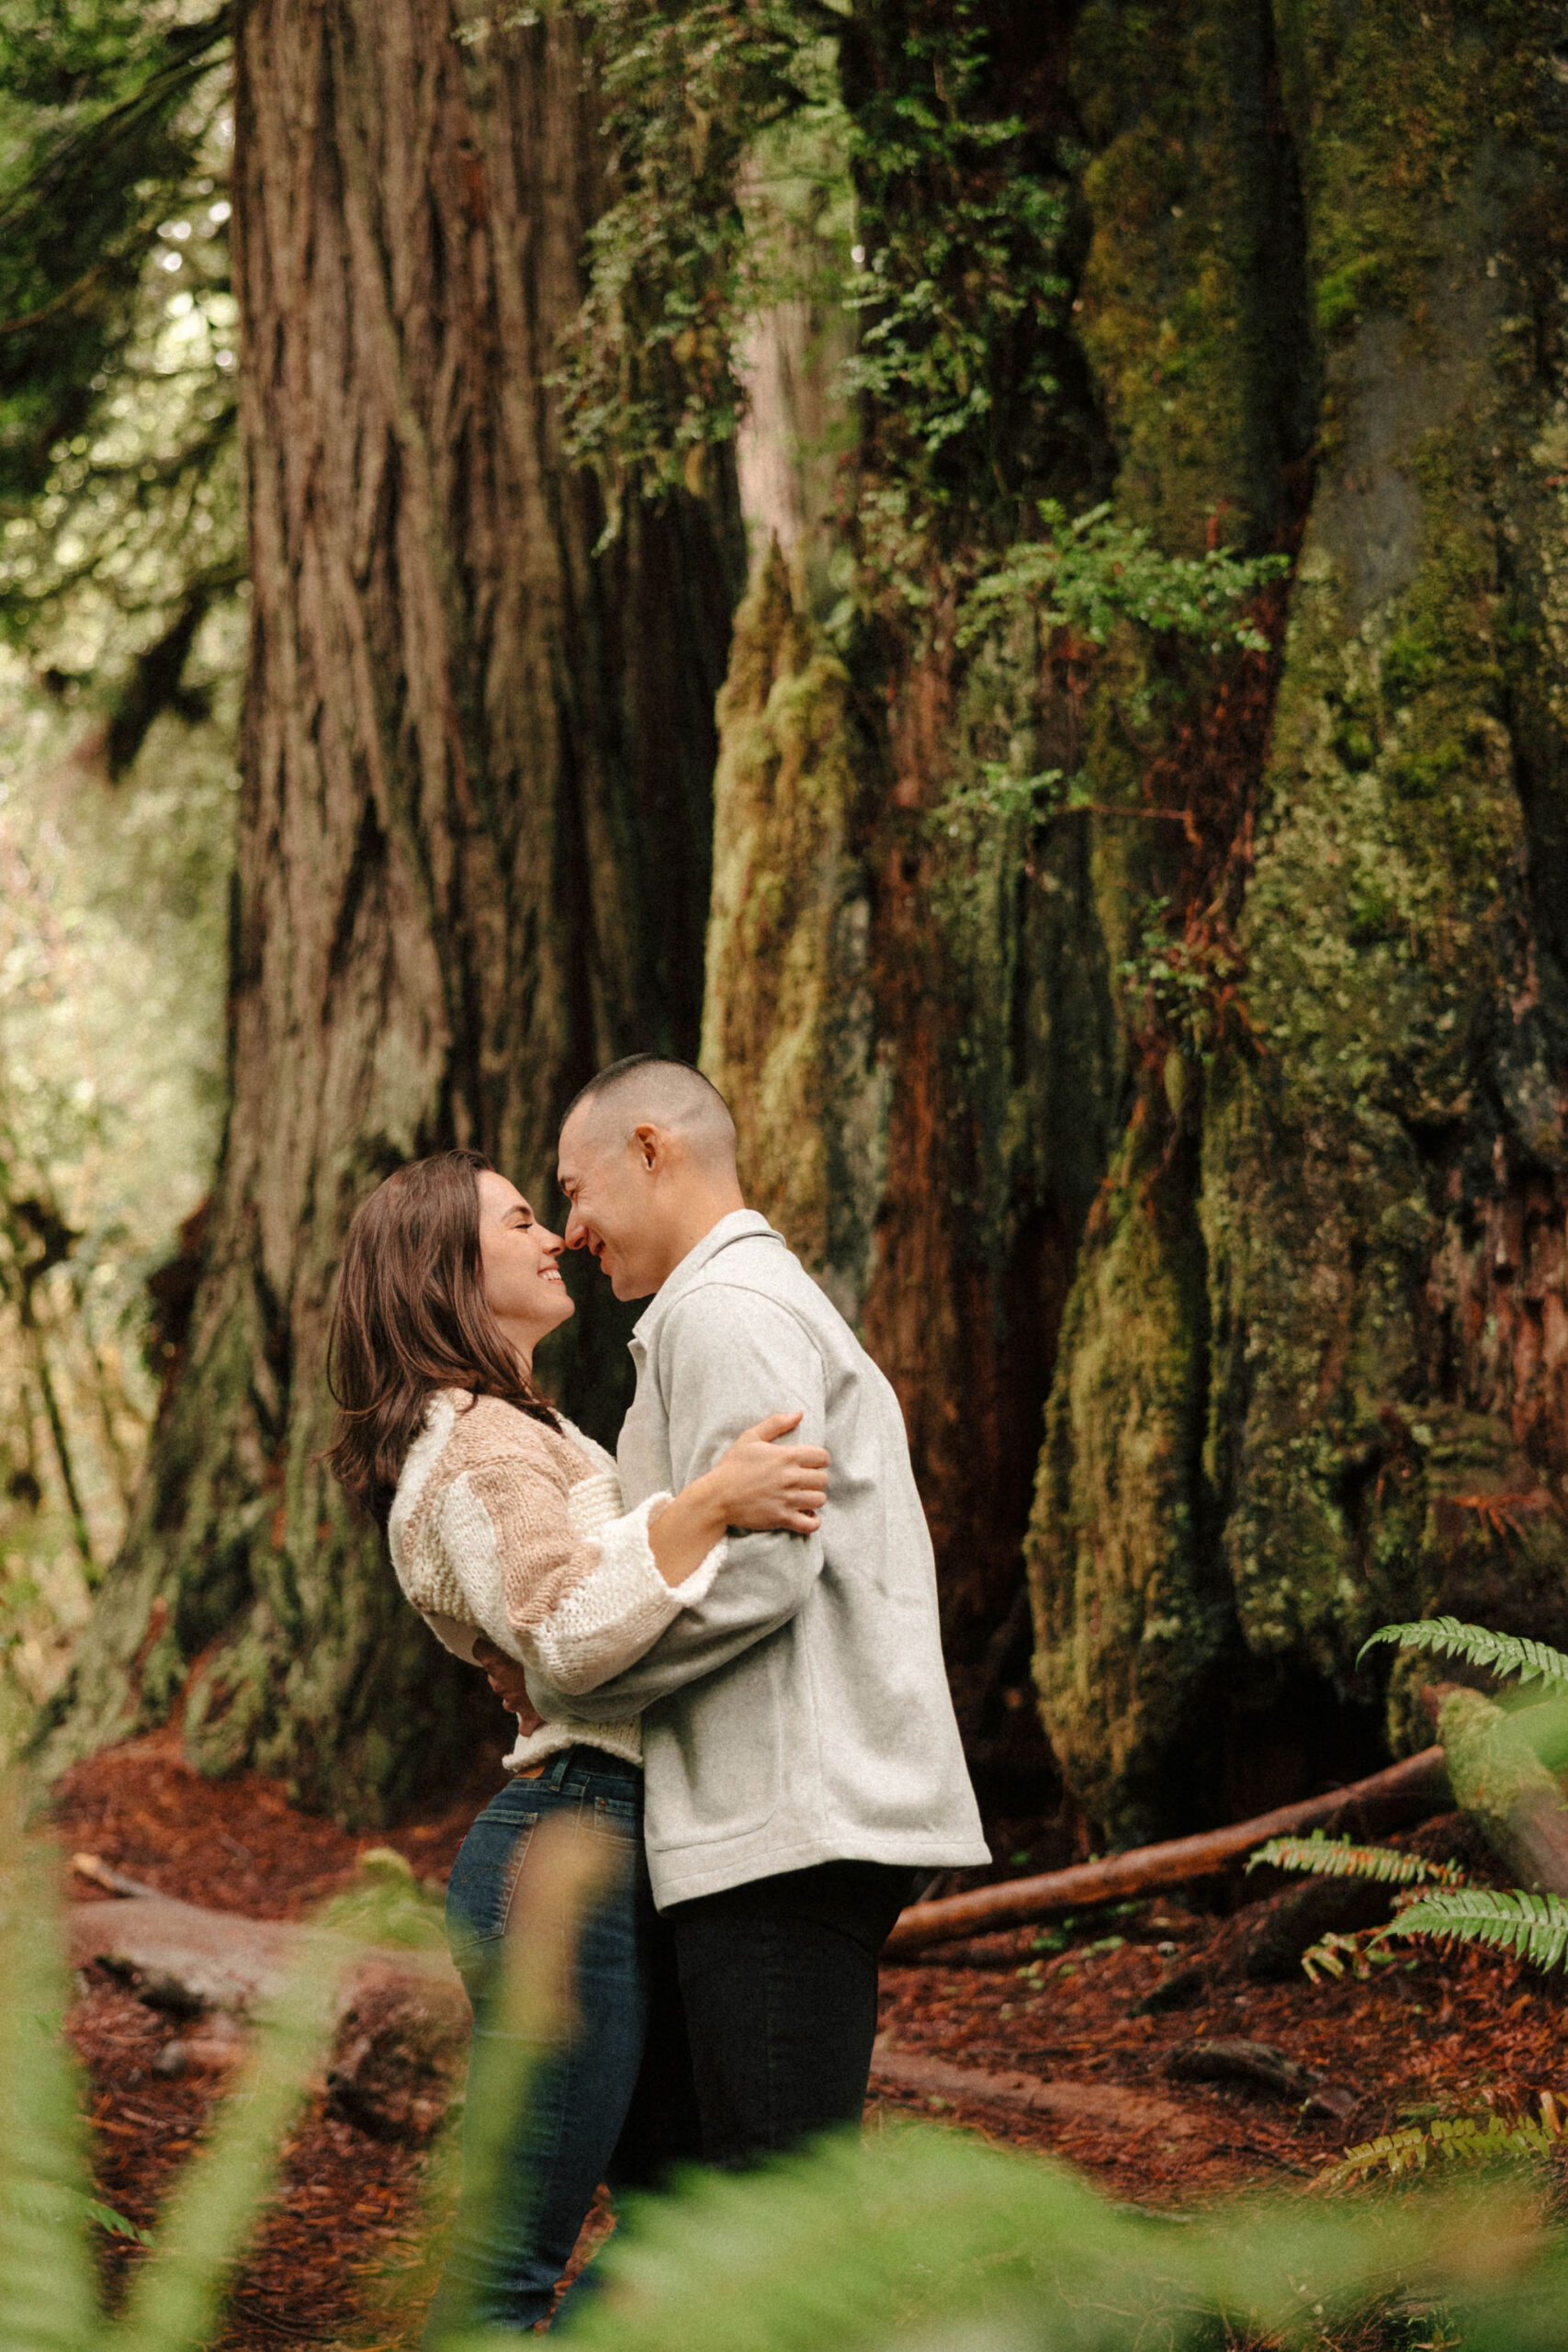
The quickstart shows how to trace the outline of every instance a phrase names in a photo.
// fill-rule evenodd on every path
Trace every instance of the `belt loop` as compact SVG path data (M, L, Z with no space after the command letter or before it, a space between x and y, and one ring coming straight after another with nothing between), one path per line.
M570 1748L563 1748L556 1752L551 1758L544 1777L547 1785L558 1792L563 1785L571 1763L573 1751Z

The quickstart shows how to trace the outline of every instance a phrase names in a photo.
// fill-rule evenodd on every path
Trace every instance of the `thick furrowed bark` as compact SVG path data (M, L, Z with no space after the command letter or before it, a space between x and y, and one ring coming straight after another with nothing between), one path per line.
M462 46L446 8L255 0L239 38L234 210L254 592L231 978L231 1102L186 1359L158 1436L141 1512L60 1710L51 1759L165 1713L200 1653L185 1714L193 1754L218 1769L248 1760L343 1808L381 1809L459 1758L472 1736L464 1677L435 1657L369 1540L351 1531L317 1458L331 1421L323 1351L337 1252L353 1207L401 1159L456 1141L488 1149L550 1214L556 1121L596 1063L643 1046L692 1052L699 1017L713 721L734 583L728 539L693 501L632 521L607 553L593 554L603 517L592 482L565 467L547 379L579 296L581 240L599 199L593 103L570 15ZM622 1320L593 1293L543 1374L576 1410L615 1412Z

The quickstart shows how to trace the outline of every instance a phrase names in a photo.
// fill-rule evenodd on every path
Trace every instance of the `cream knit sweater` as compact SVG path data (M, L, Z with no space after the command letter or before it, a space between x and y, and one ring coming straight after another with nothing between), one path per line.
M722 1541L690 1578L673 1588L660 1575L649 1543L649 1524L671 1497L656 1492L627 1514L613 1457L566 1420L559 1433L501 1400L447 1389L432 1397L422 1431L410 1448L389 1517L389 1549L400 1587L447 1647L468 1659L478 1632L568 1696L591 1690L638 1660L682 1611L705 1598L725 1555ZM635 1763L642 1758L637 1718L586 1724L563 1713L518 1743L504 1761L513 1770L583 1740Z

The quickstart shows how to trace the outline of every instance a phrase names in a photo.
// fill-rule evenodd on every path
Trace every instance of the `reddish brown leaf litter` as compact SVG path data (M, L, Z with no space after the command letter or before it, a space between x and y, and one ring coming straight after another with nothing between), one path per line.
M53 1814L68 1851L87 1851L163 1894L255 1917L298 1917L350 1881L359 1852L389 1845L403 1854L420 1875L444 1883L467 1828L489 1797L504 1783L500 1735L493 1754L479 1758L469 1782L443 1809L427 1812L389 1831L351 1833L321 1816L302 1813L289 1804L283 1782L249 1773L217 1781L201 1777L183 1758L177 1729L169 1728L105 1752L70 1770L59 1785ZM70 1890L74 1899L87 1899L99 1890L76 1876Z
M222 2352L257 2352L278 2344L399 2343L385 2328L365 2332L378 2298L372 2286L378 2273L408 2271L417 2259L423 2222L420 2195L425 2160L409 2150L375 2142L324 2112L319 2092L310 2101L286 2153L283 2180L256 2245L236 2282L230 2317L215 2346ZM182 2029L103 1981L91 1981L68 2018L71 2038L88 2071L92 2157L100 2198L143 2229L155 2226L161 2203L203 2135L222 2078L207 2075L165 2081L152 2070L160 2052ZM141 2253L123 2237L103 2240L102 2276L112 2298Z
M1200 1913L1151 1900L1113 1917L1086 1916L1060 1952L1037 1951L1030 1930L988 1939L998 1966L889 1966L884 1976L882 2030L899 2050L932 2052L975 2069L1016 2069L1049 2079L1111 2083L1175 2098L1204 2118L1202 2134L1166 2142L1157 2132L1132 2134L944 2100L940 2109L998 2139L1063 2154L1117 2196L1164 2204L1245 2187L1306 2181L1348 2146L1433 2115L1534 2109L1540 2091L1568 2089L1562 1984L1492 1953L1394 1950L1398 1956L1365 1982L1217 1984L1174 2014L1132 2017L1129 2009L1166 1976L1175 1950L1197 1951L1218 1924ZM1165 2062L1182 2044L1237 2037L1263 2043L1354 2094L1355 2105L1343 2125L1245 2086L1172 2080ZM930 2114L930 2099L885 2094L877 2105Z
M898 2109L969 2126L995 2141L1066 2156L1116 2196L1165 2206L1256 2185L1298 2193L1345 2146L1433 2113L1523 2112L1543 2089L1568 2090L1562 1984L1486 1953L1404 1955L1364 1983L1211 1984L1189 2007L1134 2018L1128 2011L1176 1966L1220 1945L1224 1923L1187 1903L1156 1897L1085 1915L1070 1928L996 1935L943 1961L886 1969L881 2024L892 2047L967 2069L1062 2085L1121 2086L1124 2098L1056 2098L1044 2110L886 2089L871 2103L872 2127ZM444 1880L467 1825L501 1776L487 1765L457 1802L389 1833L351 1834L290 1806L281 1784L250 1776L212 1783L186 1766L172 1735L155 1735L78 1766L62 1786L57 1819L66 1850L85 1850L164 1893L261 1917L295 1917L346 1883L367 1846L393 1844L426 1879ZM430 2158L369 2137L326 2111L318 2092L293 2137L279 2193L237 2284L231 2313L214 2352L266 2352L279 2345L412 2346L440 2236L423 2204ZM152 2061L183 2030L105 1981L92 1981L73 2017L72 2034L90 2070L95 2164L105 2200L145 2226L203 2131L220 2076L159 2077ZM1259 2042L1354 2095L1343 2124L1240 2085L1174 2080L1165 2062L1183 2043L1226 2040ZM401 2281L404 2317L390 2319L379 2278ZM1202 2125L1180 2133L1158 2128L1173 2103ZM135 2255L111 2245L105 2267L118 2277ZM584 2253L609 2227L602 2211L585 2233Z

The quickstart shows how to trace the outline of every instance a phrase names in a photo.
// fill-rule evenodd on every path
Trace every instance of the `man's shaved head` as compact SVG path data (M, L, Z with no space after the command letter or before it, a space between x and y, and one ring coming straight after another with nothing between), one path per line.
M567 1112L566 1121L577 1120L596 1141L624 1142L643 1124L680 1137L696 1159L716 1171L733 1172L736 1149L736 1126L722 1095L694 1065L646 1052L626 1057L597 1075L580 1091Z
M565 1236L567 1249L590 1250L620 1300L646 1297L660 1288L674 1267L724 1216L745 1207L737 1175L735 1125L721 1095L692 1065L669 1057L643 1053L626 1058L599 1074L576 1098L567 1114L559 1141L558 1177L570 1204Z

